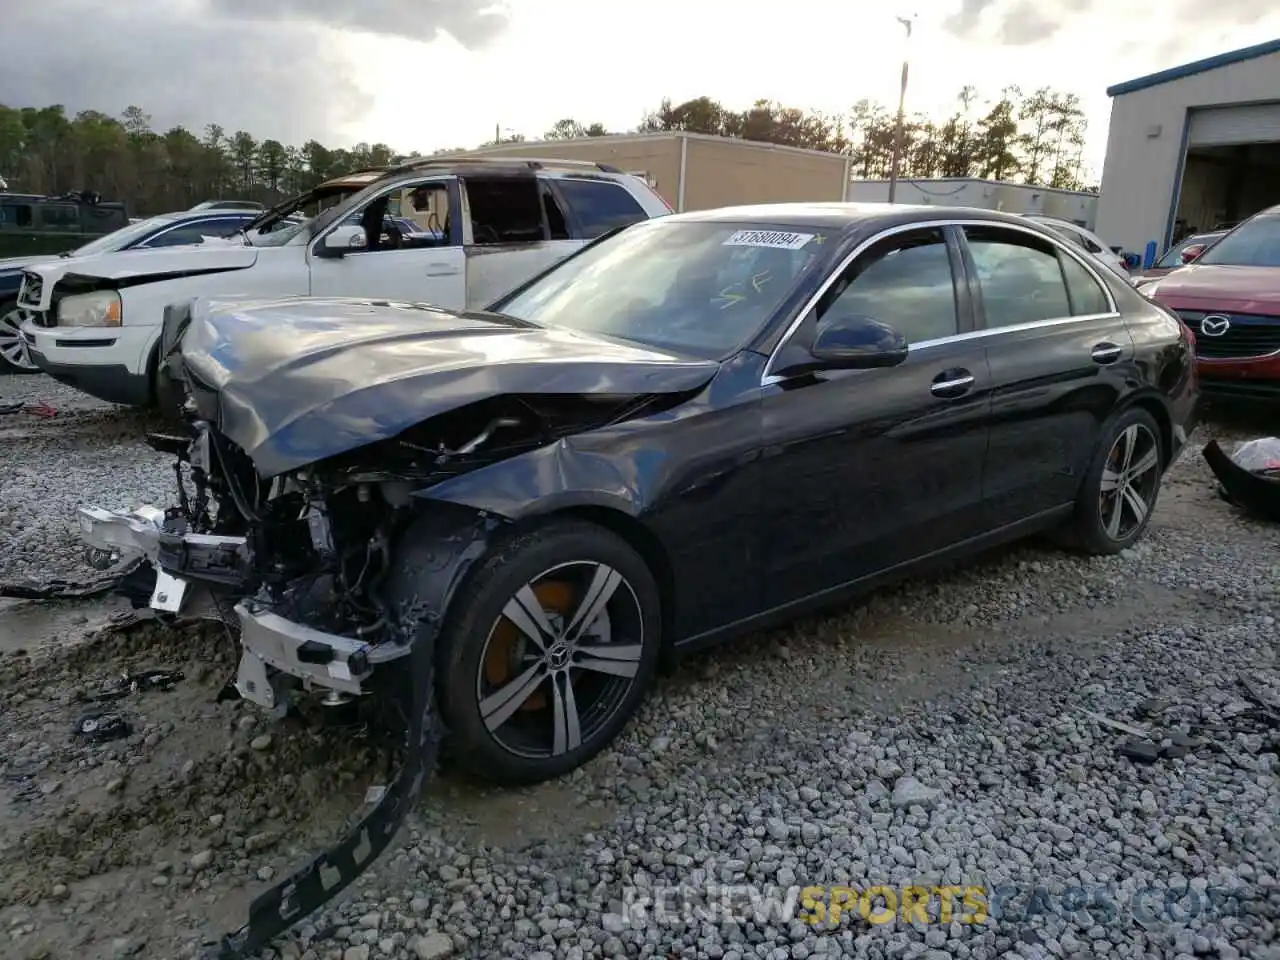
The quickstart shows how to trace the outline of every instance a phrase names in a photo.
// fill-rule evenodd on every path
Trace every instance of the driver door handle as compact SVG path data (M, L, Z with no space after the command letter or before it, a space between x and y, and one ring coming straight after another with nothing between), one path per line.
M427 264L426 276L449 276L457 274L459 270L455 265L445 262L433 262Z
M950 369L939 373L933 380L930 387L930 391L934 396L946 399L958 398L968 393L976 378L966 369Z
M1091 353L1091 358L1097 363L1104 365L1108 365L1117 361L1123 352L1121 347L1109 342L1102 342L1094 346Z

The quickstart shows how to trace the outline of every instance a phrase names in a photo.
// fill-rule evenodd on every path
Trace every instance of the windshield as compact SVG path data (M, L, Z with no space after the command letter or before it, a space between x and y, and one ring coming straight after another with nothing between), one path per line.
M248 231L246 235L251 245L257 247L275 247L285 245L307 226L307 220L284 220L276 223L265 233L256 230Z
M1255 216L1225 236L1195 261L1197 265L1231 265L1261 267L1280 267L1280 212L1274 213L1269 212Z
M107 234L71 251L70 256L84 256L119 251L163 226L175 222L177 218L166 216L157 216L129 224L117 230Z
M795 284L801 272L817 257L822 239L815 228L762 223L674 222L660 218L636 224L569 259L524 290L495 303L492 309L541 326L558 327L643 343L660 349L707 358L724 357L738 348L763 325Z

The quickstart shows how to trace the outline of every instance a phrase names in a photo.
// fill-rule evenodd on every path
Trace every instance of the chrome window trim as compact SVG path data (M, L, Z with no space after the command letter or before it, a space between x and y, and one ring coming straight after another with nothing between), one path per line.
M761 379L761 387L781 382L787 378L770 373L775 360L827 291L857 257L873 245L889 237L911 230L969 226L1002 228L1026 234L1051 245L1074 259L1101 288L1111 309L1104 313L1043 319L1024 323L964 332L941 338L918 342L909 346L909 351L930 348L944 344L969 340L1001 333L1015 332L1090 320L1118 318L1120 314L1114 294L1087 259L1087 252L1078 253L1068 248L1069 241L1052 235L1047 227L1041 231L1005 221L977 219L919 221L885 228L864 241L842 259L791 321L765 364Z

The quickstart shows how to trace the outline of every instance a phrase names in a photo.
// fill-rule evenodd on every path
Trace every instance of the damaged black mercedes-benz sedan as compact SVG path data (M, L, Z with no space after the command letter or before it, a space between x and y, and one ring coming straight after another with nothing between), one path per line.
M1117 553L1146 530L1164 470L1185 443L1197 396L1191 340L1178 319L1045 230L1018 217L973 210L846 204L747 207L664 217L604 237L476 314L415 304L316 299L187 304L171 309L165 341L187 390L191 435L169 441L182 462L182 499L162 515L83 511L87 539L103 549L141 543L160 571L150 605L179 613L196 584L235 609L242 651L236 689L267 709L297 696L380 699L397 705L414 743L438 715L463 764L499 782L531 782L571 771L609 743L636 709L663 655L756 628L919 569L922 565L1044 530L1090 553Z

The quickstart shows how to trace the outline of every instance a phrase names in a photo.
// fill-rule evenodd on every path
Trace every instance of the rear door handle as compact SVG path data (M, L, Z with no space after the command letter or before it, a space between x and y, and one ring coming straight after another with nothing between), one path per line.
M1122 353L1122 348L1114 344L1107 342L1097 344L1093 348L1091 354L1092 359L1099 364L1106 365L1116 362L1120 357Z
M969 371L962 369L954 369L941 372L933 380L930 387L931 393L935 396L948 399L960 397L969 392L975 379Z
M448 276L458 273L458 269L452 264L441 262L427 264L426 276Z

